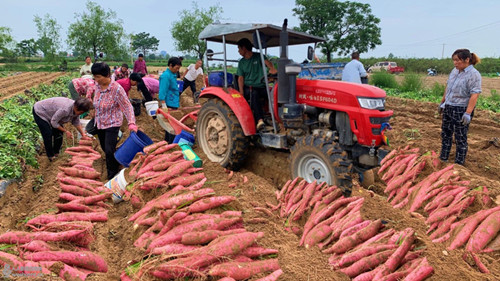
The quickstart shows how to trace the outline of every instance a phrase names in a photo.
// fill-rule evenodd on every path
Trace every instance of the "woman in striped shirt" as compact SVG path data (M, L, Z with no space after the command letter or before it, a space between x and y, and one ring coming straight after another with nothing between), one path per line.
M95 122L97 126L97 133L101 147L105 153L106 158L107 174L108 179L113 178L119 171L119 164L115 158L114 155L118 141L118 133L123 121L124 114L129 124L128 129L137 133L138 128L136 122L132 106L128 98L126 93L120 85L116 82L111 80L109 66L103 62L93 64L92 69L92 73L96 82L93 100L93 104L95 109Z

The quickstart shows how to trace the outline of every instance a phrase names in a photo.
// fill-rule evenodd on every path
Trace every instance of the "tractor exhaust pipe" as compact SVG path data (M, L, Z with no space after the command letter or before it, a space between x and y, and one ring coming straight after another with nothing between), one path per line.
M287 23L287 19L284 19L283 25L280 34L280 47L281 51L280 53L280 57L278 61L278 103L283 104L289 102L290 86L288 78L286 72L286 65L290 63L290 61L288 58L288 40Z

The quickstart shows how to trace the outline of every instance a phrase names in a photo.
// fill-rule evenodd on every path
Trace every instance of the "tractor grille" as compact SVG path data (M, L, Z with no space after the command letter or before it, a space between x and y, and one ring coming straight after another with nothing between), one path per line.
M372 134L375 135L380 135L381 133L381 132L380 128L372 128Z
M370 117L370 123L376 125L380 125L384 123L388 123L391 117Z

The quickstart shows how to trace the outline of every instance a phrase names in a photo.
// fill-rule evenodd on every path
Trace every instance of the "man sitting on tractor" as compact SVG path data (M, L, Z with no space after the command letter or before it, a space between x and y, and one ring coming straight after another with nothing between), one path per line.
M237 43L239 53L242 57L239 62L237 71L238 79L238 86L240 92L250 104L250 107L257 122L256 129L261 130L265 125L263 121L264 113L263 107L260 102L260 97L267 97L267 91L265 87L263 68L262 69L260 54L252 52L253 45L248 38L242 38ZM269 69L269 74L275 74L277 71L272 63L265 57L265 64Z

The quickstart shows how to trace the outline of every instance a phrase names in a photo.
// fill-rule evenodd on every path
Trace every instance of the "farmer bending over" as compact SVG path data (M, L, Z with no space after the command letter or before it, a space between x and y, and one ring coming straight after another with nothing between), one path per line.
M62 145L63 133L65 133L68 138L72 138L73 136L71 132L63 127L64 123L71 122L81 135L85 136L78 116L88 111L92 105L91 101L83 97L78 98L76 101L65 97L55 97L39 101L34 104L33 111L34 120L38 126L42 136L45 148L45 149L50 162L58 155Z
M250 102L250 107L253 113L255 121L257 121L256 128L258 130L262 129L265 125L263 121L264 113L263 108L260 102L260 97L267 97L266 85L264 81L264 75L260 55L261 54L252 52L253 45L246 37L237 42L239 54L243 57L239 62L237 71L239 91L244 96L246 100ZM274 74L277 72L272 63L264 56L265 64L269 69L269 73Z

